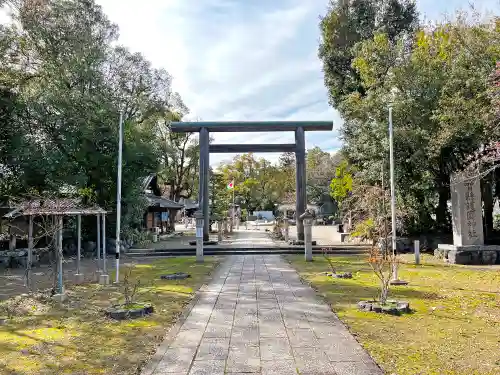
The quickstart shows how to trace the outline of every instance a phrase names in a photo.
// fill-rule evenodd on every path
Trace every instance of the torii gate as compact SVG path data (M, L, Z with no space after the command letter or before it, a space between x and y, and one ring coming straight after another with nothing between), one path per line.
M296 158L296 201L297 235L298 240L304 241L304 230L303 223L299 218L304 212L307 206L306 185L305 140L305 131L332 131L334 122L328 121L277 121L255 122L232 122L172 122L171 127L172 132L187 133L198 132L200 149L199 170L199 201L202 208L204 223L203 237L206 242L209 238L209 153L236 153L259 152L295 152ZM295 131L295 143L287 144L209 144L209 132L283 132L286 131Z

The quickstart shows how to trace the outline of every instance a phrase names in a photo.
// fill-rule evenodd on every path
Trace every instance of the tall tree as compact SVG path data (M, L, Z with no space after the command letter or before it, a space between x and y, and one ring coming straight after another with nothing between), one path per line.
M279 201L281 195L279 179L279 169L267 160L263 159L256 159L252 153L236 156L232 163L220 166L220 171L224 177L226 183L234 180L234 191L237 202L241 204L242 208L246 209L250 212L257 210L274 210Z
M411 50L403 39L394 44L386 33L375 33L372 39L358 43L353 50L354 56L352 65L359 75L365 94L354 92L345 96L339 107L345 118L341 131L345 142L345 150L350 162L358 168L358 177L367 184L379 184L382 170L388 171L387 160L388 151L387 138L387 103L392 100L395 138L396 179L400 205L412 214L406 215L407 227L413 230L428 230L434 228L449 230L451 226L448 211L450 173L454 171L485 142L485 118L474 113L488 113L491 103L487 93L487 78L493 69L498 58L498 33L492 24L468 23L459 18L456 22L444 24L422 30L415 34Z
M332 179L335 175L335 171L339 161L337 156L332 156L329 152L322 151L319 147L315 147L307 151L306 160L307 184L307 190L308 200L313 203L318 203L325 199L325 197L329 197L329 186Z
M160 176L164 181L168 188L167 193L170 199L177 201L181 198L188 198L196 195L198 184L198 175L199 145L194 133L173 133L170 128L170 119L164 119L158 121L158 130L160 137L161 147L160 145L162 162L160 172ZM180 115L176 114L173 119L175 120L180 119Z
M410 0L330 0L330 4L327 14L320 20L321 39L319 50L319 56L323 63L323 69L325 77L325 84L329 92L330 102L334 107L339 106L345 96L353 92L358 92L362 97L367 93L363 85L358 71L352 65L354 54L353 48L359 42L371 39L375 32L379 31L387 34L391 43L406 34L411 34L417 25L417 15L415 3Z
M227 217L229 206L232 202L232 191L227 188L228 182L222 171L210 170L210 183L211 197L210 197L212 204L210 210L212 214L221 217Z
M172 93L170 76L163 70L154 69L143 56L129 52L125 47L114 46L119 30L107 18L94 0L10 0L9 4L13 7L12 24L0 27L0 78L3 85L16 94L16 116L8 121L17 125L18 135L7 142L8 150L2 150L2 155L17 155L16 159L3 157L4 170L16 170L17 184L2 185L4 195L32 192L58 194L60 186L70 185L79 190L93 193L86 195L110 211L116 207L116 185L119 111L124 110L123 186L122 190L124 222L124 229L141 223L145 205L140 188L140 178L157 171L160 166L161 139L156 129L159 120L186 111L178 95ZM115 225L111 215L110 226Z
M279 190L280 194L279 201L287 203L291 203L295 202L296 180L296 172L295 157L295 153L291 152L287 152L280 155L278 163L278 172L277 178L279 182L280 189Z

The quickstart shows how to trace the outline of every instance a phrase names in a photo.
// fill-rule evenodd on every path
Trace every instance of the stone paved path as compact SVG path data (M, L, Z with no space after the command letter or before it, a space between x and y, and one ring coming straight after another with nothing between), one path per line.
M314 375L379 375L383 373L327 306L319 300L311 288L302 284L297 273L278 255L260 256L238 256L228 257L226 262L219 268L213 280L201 293L200 297L174 338L160 346L156 355L144 370L141 375L208 375L239 374L286 375L291 374Z
M240 227L240 229L235 229L231 235L230 239L223 241L220 245L228 244L235 248L240 247L251 248L255 247L256 248L270 247L274 246L274 242L270 237L269 233L264 230L254 230L250 229L246 230Z

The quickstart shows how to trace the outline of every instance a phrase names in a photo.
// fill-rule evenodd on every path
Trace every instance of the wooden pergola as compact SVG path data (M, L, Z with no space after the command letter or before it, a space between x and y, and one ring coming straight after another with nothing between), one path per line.
M98 270L102 272L99 281L107 284L109 280L107 273L106 260L106 232L105 221L107 212L99 206L95 206L84 205L80 199L68 198L56 198L54 199L39 199L25 200L17 204L13 204L12 210L2 217L8 220L14 220L20 217L28 217L28 223L27 283L29 288L32 289L32 269L34 242L33 224L36 217L52 217L54 226L53 231L57 262L57 293L62 296L64 294L63 273L63 218L69 216L77 216L77 264L76 275L77 282L83 282L83 275L80 268L81 248L81 216L97 216L97 260ZM101 225L102 227L102 254L101 251Z

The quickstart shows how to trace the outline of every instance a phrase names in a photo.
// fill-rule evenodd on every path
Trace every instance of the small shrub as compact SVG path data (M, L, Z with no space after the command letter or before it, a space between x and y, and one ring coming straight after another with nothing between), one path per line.
M500 214L496 214L495 216L494 214L493 221L493 226L494 230L500 230Z
M381 286L379 302L383 305L386 303L389 291L390 285L391 280L393 279L395 267L394 267L397 261L396 256L389 251L383 250L381 251L376 245L371 248L370 252L369 263L380 282L380 288Z
M133 241L134 247L141 248L146 248L152 243L153 237L153 233L148 231L141 230L135 229L130 229L126 231L124 235L124 239Z
M135 298L139 289L141 285L141 279L133 280L132 275L133 266L127 266L124 273L122 285L122 292L125 306L132 306L135 302Z
M327 248L323 248L322 250L322 254L325 259L328 263L330 267L332 274L335 275L336 273L336 272L333 261L331 257L330 250Z

